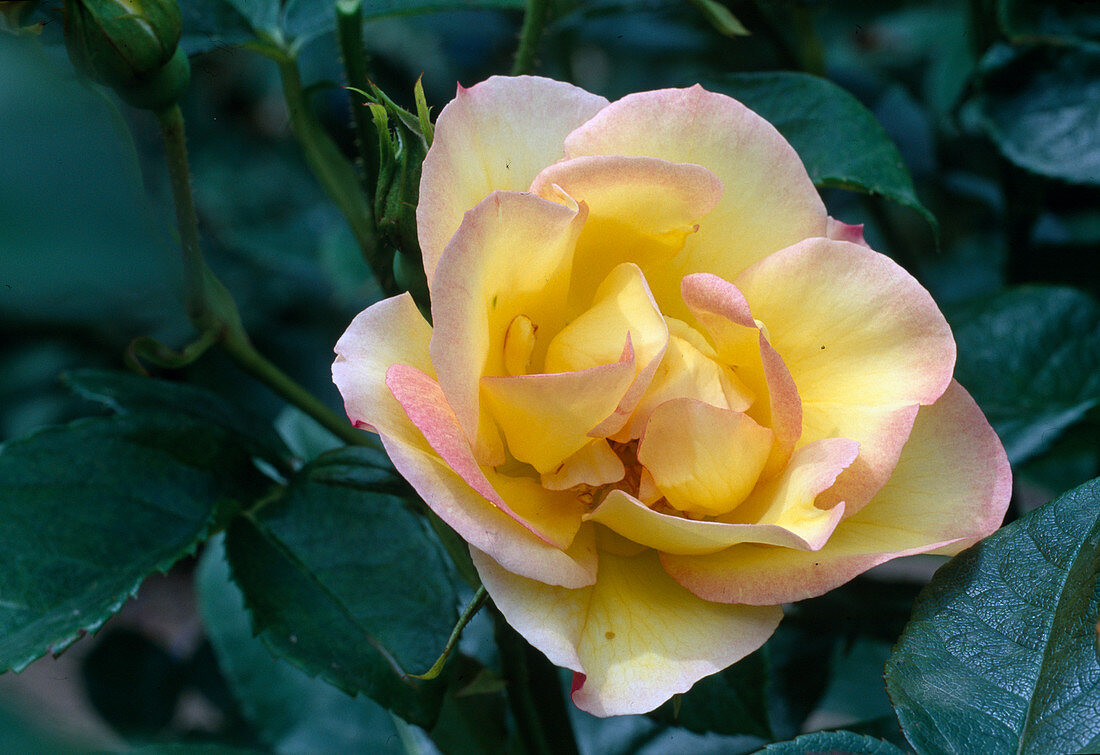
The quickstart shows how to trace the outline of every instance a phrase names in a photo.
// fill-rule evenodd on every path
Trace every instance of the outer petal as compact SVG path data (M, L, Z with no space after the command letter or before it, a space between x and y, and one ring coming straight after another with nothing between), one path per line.
M795 381L804 404L816 401L860 405L932 403L944 392L952 376L956 350L949 326L928 292L910 275L887 257L859 245L819 238L809 239L767 257L733 281L748 302L754 316L766 326L770 342L782 356Z
M468 213L437 267L437 281L432 293L433 332L429 351L441 385L466 434L472 439L480 463L498 464L504 461L499 435L479 403L479 380L484 375L506 375L505 343L510 324L519 314L528 317L536 332L556 333L562 326L573 248L585 216L583 208L563 206L526 193L496 192Z
M429 285L434 286L434 271L445 248L462 221L463 215L495 190L525 191L539 171L563 157L564 137L607 105L607 100L565 83L537 77L493 77L468 89L458 88L455 99L446 105L438 116L433 144L423 164L417 215L418 234Z
M565 141L566 156L601 155L648 156L679 163L692 163L704 166L716 175L725 188L721 201L700 226L699 232L688 238L683 253L669 263L665 272L646 271L663 311L679 317L679 280L688 273L708 271L730 280L748 266L767 255L805 238L825 235L827 213L797 154L775 128L734 99L695 87L688 89L667 89L630 95L608 106L571 134Z
M754 316L766 325L771 343L782 356L798 388L803 407L803 444L827 437L843 436L858 441L865 451L826 498L827 503L846 500L849 516L859 510L888 478L907 436L916 405L933 403L944 391L952 377L956 346L946 321L928 292L899 265L865 247L841 241L809 239L764 259L737 278L736 284L749 302Z
M591 525L582 525L569 548L564 551L541 540L474 490L436 454L383 435L382 440L388 455L397 469L439 517L472 546L491 554L503 567L516 574L548 583L574 588L592 584L595 580L597 565L594 533Z
M423 372L404 365L393 365L387 372L386 383L409 417L444 463L458 474L473 490L548 544L565 550L570 545L580 525L580 519L584 511L583 504L573 497L544 490L531 478L513 478L490 472L495 481L490 481L473 456L469 441L462 431L438 384Z
M573 591L514 576L485 555L472 550L473 560L490 595L509 623L554 663L583 674L583 684L574 687L573 700L580 709L599 716L648 712L675 694L687 691L698 679L721 670L761 646L773 632L782 616L781 608L721 605L700 600L667 577L652 550L630 558L601 552L596 585Z
M1011 494L1011 473L1003 447L978 407L962 387L953 382L937 403L920 409L908 443L889 482L860 513L842 522L823 549L815 553L743 545L716 554L696 557L666 556L662 562L674 579L707 600L765 605L801 600L823 594L876 565L900 556L930 552L953 553L990 534L1001 522Z
M385 384L386 371L393 363L411 365L429 374L435 374L428 355L428 345L432 330L418 310L410 295L406 293L376 303L357 315L335 346L337 356L332 368L333 380L344 399L346 413L355 426L400 438L406 442L423 445L423 440Z

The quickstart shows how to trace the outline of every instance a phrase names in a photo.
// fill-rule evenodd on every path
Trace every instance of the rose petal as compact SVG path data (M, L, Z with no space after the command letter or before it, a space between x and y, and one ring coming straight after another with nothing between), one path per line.
M601 551L596 585L572 591L516 576L473 548L471 555L488 592L509 623L554 663L584 674L583 682L575 687L571 698L580 709L599 716L642 713L653 709L673 695L686 691L700 678L721 670L760 647L774 631L782 615L781 608L722 605L700 600L667 577L652 550L630 558Z
M638 460L649 470L656 485L674 508L694 516L717 516L729 512L746 498L755 486L769 456L774 436L771 430L760 426L745 414L717 407L692 399L674 399L658 406L651 414L638 448Z
M589 156L563 161L549 166L532 182L531 191L552 200L558 191L587 206L589 214L585 227L578 241L570 297L574 307L586 305L596 289L613 268L624 262L636 263L644 270L654 263L668 260L681 250L687 237L698 229L697 223L713 209L722 196L722 185L712 172L698 165L673 163L648 157Z
M706 600L759 605L773 605L822 595L876 565L901 556L930 552L953 553L988 535L999 526L1010 499L1011 473L1002 445L973 399L954 381L936 403L920 409L909 440L889 482L861 512L841 523L821 551L813 553L743 544L715 554L695 557L667 556L662 563L675 580Z
M799 391L785 363L755 319L743 294L732 284L714 275L700 273L686 276L681 283L682 297L690 312L703 326L711 337L720 360L733 368L736 374L755 395L757 401L745 412L759 423L772 429L776 442L763 474L765 478L774 476L785 464L802 433L802 407Z
M582 525L565 551L539 539L517 521L475 491L434 452L422 450L393 438L382 436L384 446L395 467L440 518L470 545L492 555L495 560L514 573L550 584L576 588L595 583L597 568L596 548L592 525Z
M886 256L847 242L811 238L767 257L740 275L734 282L749 304L754 317L766 325L770 342L781 355L795 381L804 404L816 401L857 405L930 404L947 388L954 367L955 347L949 326L929 294L912 276Z
M826 211L797 154L775 128L734 99L695 86L689 89L668 89L629 95L606 107L568 136L564 146L568 158L590 155L644 156L704 166L716 175L725 189L720 202L700 225L700 231L687 239L683 253L659 270L645 270L663 312L681 318L685 313L679 297L679 281L685 274L707 271L730 280L756 260L805 238L825 235Z
M857 457L860 450L857 442L843 438L829 438L805 445L796 450L780 474L757 487L743 503L719 521L734 523L748 523L780 526L802 537L811 545L810 551L821 548L845 512L845 503L841 501L828 507L822 506L822 493L833 486L837 478Z
M859 224L851 225L838 220L830 216L827 220L826 238L858 244L866 247L871 248L864 238L863 232L864 224Z
M618 489L611 491L597 508L585 516L586 520L602 524L631 541L655 549L663 554L696 555L714 553L740 543L766 544L802 550L817 550L826 542L842 515L842 505L830 511L823 511L811 505L804 510L805 516L795 522L796 529L775 524L750 524L688 519L654 511L632 496Z
M720 408L744 412L753 402L754 394L736 375L732 370L716 361L716 353L699 333L681 321L671 318L665 318L669 331L669 343L662 360L644 395L635 408L623 429L609 437L622 443L640 437L651 414L658 405L675 398L692 398Z
M346 414L355 425L416 444L423 444L423 440L385 384L386 371L393 364L409 364L429 374L435 374L427 352L432 330L418 310L410 295L406 293L376 303L357 315L335 346L336 358L332 368L333 379L344 400Z
M506 438L509 450L516 459L531 465L542 474L553 474L564 461L591 441L590 433L595 426L615 412L636 375L634 354L628 338L620 361L573 372L514 376L485 377L481 379L484 402Z
M552 473L541 475L542 486L550 490L566 490L579 485L596 486L620 481L625 475L625 468L619 456L614 453L605 439L595 439L564 461L561 467Z
M506 375L505 338L514 319L521 314L530 320L536 333L539 327L552 334L562 328L573 247L585 217L583 208L563 206L526 193L498 192L491 195L467 214L436 268L438 280L432 292L433 331L429 351L441 385L466 434L474 441L475 454L481 463L496 465L505 461L498 433L479 402L479 380L484 375Z
M551 373L574 371L614 362L618 359L624 339L629 337L635 356L635 378L611 415L591 429L590 435L605 437L617 431L627 422L634 408L646 390L661 361L668 343L668 328L655 303L639 267L632 263L624 263L611 270L597 290L591 307L576 317L550 341L546 355L545 371Z
M419 370L403 365L392 365L387 373L386 383L414 425L421 431L431 447L450 468L477 493L550 545L563 549L569 546L579 527L584 505L573 496L546 491L531 478L514 478L488 471L492 482L475 459L469 441L462 431L437 382Z
M950 329L928 292L894 261L864 247L825 239L810 239L769 256L738 277L736 284L752 307L753 315L767 326L770 342L782 356L796 384L803 404L803 443L839 435L856 440L866 452L841 479L827 501L846 500L850 517L865 504L890 475L908 432L907 420L915 415L915 405L933 403L946 389L954 367L955 345ZM876 412L861 407L879 407Z
M433 144L424 161L416 213L419 240L429 285L434 289L434 272L445 248L467 212L495 190L525 191L540 170L562 158L564 137L607 105L607 100L565 83L537 77L493 77L468 89L459 87L455 98L442 109L436 121Z

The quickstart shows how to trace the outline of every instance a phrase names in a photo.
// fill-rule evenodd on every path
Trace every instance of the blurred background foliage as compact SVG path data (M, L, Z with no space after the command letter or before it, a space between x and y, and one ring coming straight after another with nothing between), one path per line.
M1091 2L1022 0L918 1L730 0L722 5L750 34L742 34L691 3L662 0L555 0L538 50L536 71L614 99L630 92L700 82L740 97L778 125L799 149L835 217L864 225L871 246L897 259L931 291L952 322L959 345L957 378L973 393L1004 440L1017 477L1013 517L1100 473L1100 263L1100 11ZM75 75L63 51L59 3L0 5L0 442L95 411L58 381L60 373L90 367L125 369L123 354L131 339L146 334L178 348L192 336L182 308L170 193L155 122ZM196 199L208 262L235 296L258 350L335 409L341 408L329 375L333 345L352 317L381 293L344 218L314 177L293 134L274 51L292 52L318 119L347 156L356 152L350 114L361 100L345 89L330 0L183 0L184 47L192 56L192 84L184 100ZM363 697L353 698L275 658L250 634L238 587L227 581L217 541L196 568L201 599L190 588L194 559L155 579L68 664L53 688L0 678L0 751L70 747L78 735L103 748L185 739L283 752L461 750L497 751L509 743L499 686L482 678L476 736L412 728ZM653 716L601 722L573 712L584 752L743 752L808 729L839 725L900 741L881 679L882 664L908 617L918 585L909 570L864 577L828 596L798 605L765 650L689 694L717 706L735 722L718 731L702 703L664 707ZM417 77L435 114L464 85L510 70L523 13L520 0L366 0L363 27L373 82L410 111ZM274 423L295 455L308 460L336 443L213 350L188 368L158 375L208 389ZM895 146L908 173L872 175L858 163L862 151ZM474 621L462 651L492 665L491 626ZM824 77L855 97L837 99L820 79L782 77L782 88L759 83L778 70ZM166 622L140 615L160 601L185 605ZM62 700L61 713L29 709L26 700ZM781 706L759 697L761 690L786 689ZM865 129L850 127L864 112L874 115ZM80 714L99 723L69 727Z

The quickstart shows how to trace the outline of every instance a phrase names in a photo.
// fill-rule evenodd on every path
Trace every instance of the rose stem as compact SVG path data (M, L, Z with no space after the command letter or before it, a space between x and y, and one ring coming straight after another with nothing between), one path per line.
M166 160L170 176L183 257L186 313L195 328L202 334L214 331L220 336L219 344L240 368L266 385L274 392L312 417L321 425L348 444L375 446L376 442L371 435L355 428L269 361L254 348L243 327L236 304L231 295L206 264L200 247L198 225L193 199L187 153L184 119L178 104L157 113L165 148Z
M507 685L507 692L520 737L528 753L532 755L579 755L560 682L559 670L517 633L494 607L495 636L499 648L503 674Z

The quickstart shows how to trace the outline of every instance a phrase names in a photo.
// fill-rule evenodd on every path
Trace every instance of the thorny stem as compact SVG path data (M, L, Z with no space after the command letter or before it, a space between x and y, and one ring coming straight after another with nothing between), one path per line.
M200 247L197 217L192 196L183 116L177 104L157 113L165 146L183 256L185 309L189 319L200 333L218 332L220 346L241 369L261 381L279 396L308 414L324 427L345 442L354 445L376 445L370 435L355 428L259 353L251 343L242 325L236 304L231 295L206 264Z
M527 0L526 9L520 35L520 40L511 74L516 76L530 73L534 68L535 60L539 41L546 22L549 9L549 0Z
M528 753L532 755L578 755L578 750L560 682L557 668L538 651L529 645L504 619L494 608L495 634L500 653L502 668L507 685L507 694L520 737Z
M422 674L409 674L411 677L424 680L430 680L438 677L458 642L465 627L480 610L488 599L488 593L482 585L477 590L473 598L458 620L439 657L430 669Z

